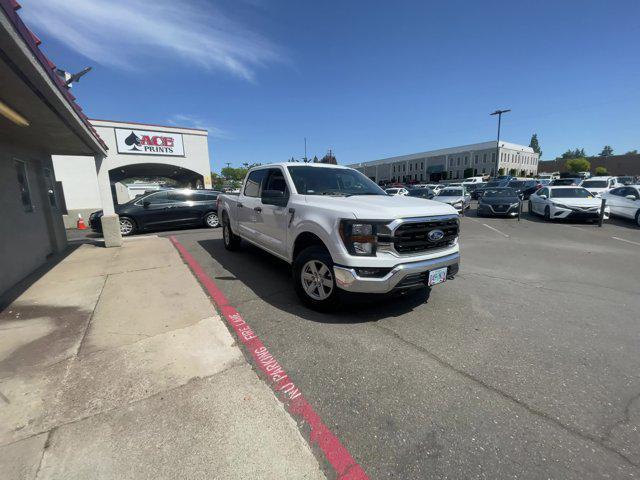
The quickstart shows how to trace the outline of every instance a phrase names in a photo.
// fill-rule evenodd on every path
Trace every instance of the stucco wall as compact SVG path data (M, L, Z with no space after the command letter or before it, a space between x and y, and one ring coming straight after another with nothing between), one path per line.
M97 209L101 206L101 201L97 184L97 174L93 157L81 156L53 156L53 163L58 181L62 182L67 210L93 209Z
M194 130L169 127L151 126L123 123L111 123L100 121L91 121L101 138L106 142L109 149L107 160L110 169L135 163L154 163L180 166L192 170L204 176L205 180L210 179L210 170L207 132ZM154 155L135 155L118 153L114 128L127 128L158 131L160 132L181 133L183 138L185 157ZM209 183L205 188L211 188Z
M66 237L60 212L50 206L45 184L43 168L49 168L54 171L50 157L45 154L6 143L0 142L0 205L2 205L2 219L0 226L0 293L17 283L45 262L48 255L62 251L66 248ZM14 158L24 161L27 166L27 177L34 211L26 212L22 205Z

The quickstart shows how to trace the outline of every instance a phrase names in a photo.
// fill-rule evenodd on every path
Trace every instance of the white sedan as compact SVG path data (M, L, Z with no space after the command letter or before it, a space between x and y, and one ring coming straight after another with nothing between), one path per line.
M590 192L582 187L568 186L551 186L541 188L535 193L530 196L529 203L529 213L536 215L542 215L546 220L559 219L573 219L596 220L599 218L601 206L601 199L597 198ZM610 207L605 205L604 218L608 220L610 213Z
M407 196L409 193L407 189L403 188L388 188L384 191L389 195L394 196Z
M618 187L602 194L602 195L610 209L612 215L635 220L638 227L640 227L640 185L632 185L630 186Z

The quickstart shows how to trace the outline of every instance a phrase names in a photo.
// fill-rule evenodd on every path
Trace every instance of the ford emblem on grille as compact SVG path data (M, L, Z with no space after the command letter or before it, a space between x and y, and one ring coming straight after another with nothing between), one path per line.
M440 240L444 237L444 232L441 230L437 229L429 232L427 236L428 236L428 240L432 242L436 242Z

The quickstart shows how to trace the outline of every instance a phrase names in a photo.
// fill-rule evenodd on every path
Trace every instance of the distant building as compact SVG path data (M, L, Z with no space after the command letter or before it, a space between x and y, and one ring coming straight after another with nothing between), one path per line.
M595 173L595 169L599 167L604 167L610 175L621 176L623 175L636 176L640 175L640 154L627 154L623 155L615 155L603 157L598 156L586 158L591 164L591 173ZM547 172L562 172L567 170L565 166L567 159L558 159L549 161L540 161L540 170Z
M500 141L499 153L495 141L479 143L417 153L352 164L348 166L360 171L377 183L390 182L436 182L444 178L451 179L462 179L469 176L476 176L485 175L494 176L498 174L501 168L505 175L510 173L519 176L535 175L538 169L539 154L535 153L531 147ZM498 152L498 161L495 160Z

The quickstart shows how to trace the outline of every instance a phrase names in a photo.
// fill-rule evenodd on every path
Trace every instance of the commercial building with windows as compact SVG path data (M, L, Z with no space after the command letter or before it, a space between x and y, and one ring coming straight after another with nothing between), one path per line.
M408 183L423 182L436 182L446 179L462 179L467 177L484 175L495 176L501 171L505 174L520 176L536 175L538 167L539 155L530 147L502 141L497 149L497 141L479 143L417 153L352 164L348 166L360 171L377 183L396 182Z
M176 187L195 188L211 188L211 181L208 145L208 134L206 130L172 126L165 126L116 121L96 120L91 119L90 123L108 147L107 155L104 159L104 167L108 173L113 197L116 203L123 203L132 198L128 187L122 182L138 178L163 178L172 179ZM66 228L74 228L79 214L86 220L90 213L101 208L98 181L92 157L68 156L53 156L53 164L64 204L62 207L63 219ZM149 190L156 189L150 185Z

